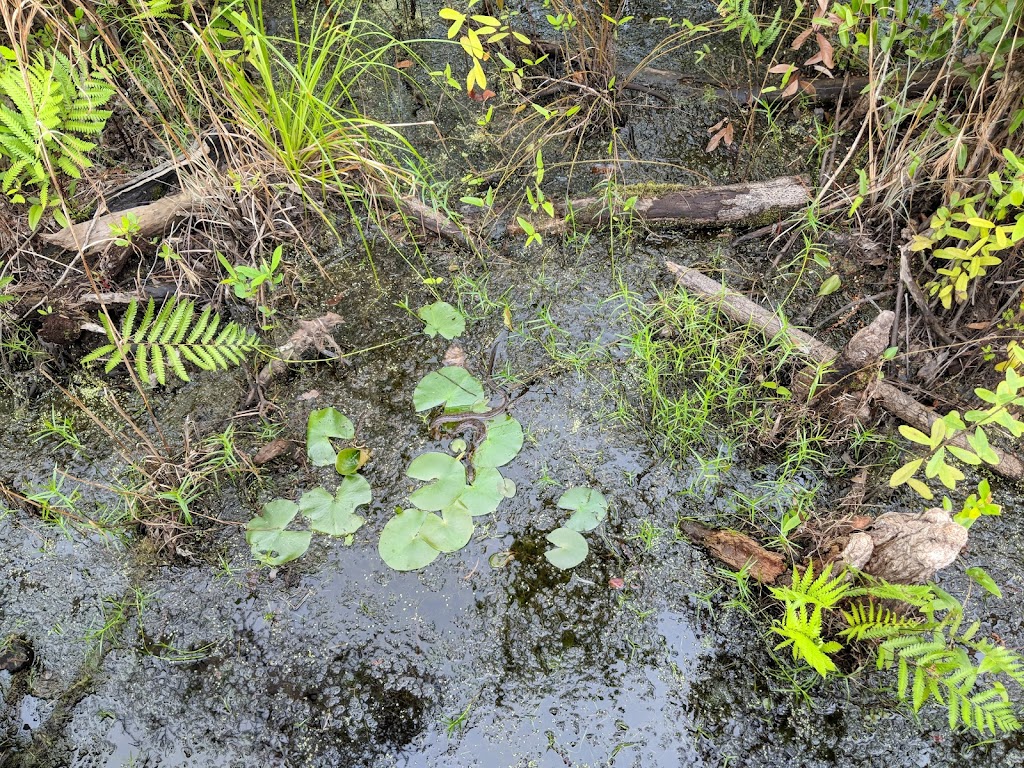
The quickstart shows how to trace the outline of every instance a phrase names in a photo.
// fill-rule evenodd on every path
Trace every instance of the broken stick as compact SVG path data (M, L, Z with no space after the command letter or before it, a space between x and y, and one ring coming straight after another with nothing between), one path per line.
M839 352L802 331L790 327L774 314L739 294L729 290L720 283L698 271L669 261L665 265L682 287L709 300L715 301L722 312L735 321L753 326L765 336L771 338L784 332L798 349L812 361L822 364L834 361L839 357ZM874 397L884 408L898 418L926 433L930 433L931 426L940 416L888 382L879 380L875 385ZM1024 480L1024 463L1016 456L994 448L1000 460L991 470L1011 480ZM951 438L951 443L966 450L972 450L961 433Z

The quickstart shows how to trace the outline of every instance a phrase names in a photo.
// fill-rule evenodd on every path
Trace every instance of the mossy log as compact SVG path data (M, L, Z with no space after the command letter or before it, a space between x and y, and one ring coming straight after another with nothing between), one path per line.
M664 227L699 228L712 228L730 225L761 225L783 214L806 206L811 199L807 178L798 176L787 176L766 181L710 187L680 187L672 185L643 185L619 190L619 197L624 200L636 195L637 199L629 212L613 211L617 215L632 215L648 223ZM537 232L544 234L564 232L573 227L592 227L606 225L611 218L606 198L589 197L573 200L553 218L533 217L530 222ZM511 234L522 234L524 230L517 222L507 227Z
M771 339L784 331L797 349L811 360L821 364L833 362L840 356L839 352L809 335L786 324L776 315L700 272L669 261L665 265L682 287L715 303L724 314L737 322L751 325L766 337ZM932 425L940 416L885 380L874 383L874 398L886 410L901 420L926 433L930 433ZM994 448L999 458L999 462L991 470L1004 477L1017 481L1024 479L1024 464L1017 456ZM966 450L971 449L961 433L952 438L951 443Z

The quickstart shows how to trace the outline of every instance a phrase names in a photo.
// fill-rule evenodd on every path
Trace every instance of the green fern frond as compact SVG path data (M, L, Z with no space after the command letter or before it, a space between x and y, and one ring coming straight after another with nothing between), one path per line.
M84 365L107 357L106 369L108 373L120 364L133 364L140 378L148 382L151 375L161 385L165 385L168 369L181 380L189 381L185 360L204 370L227 369L242 362L259 347L257 336L232 321L221 326L221 318L208 307L195 319L195 302L173 299L166 301L158 310L154 300L150 299L138 324L138 301L131 300L122 319L119 333L115 334L114 324L103 311L99 317L110 341L81 359Z
M832 578L832 566L830 563L816 579L810 564L801 577L795 568L793 572L792 582L789 587L771 587L771 593L778 599L788 603L801 604L815 604L827 609L835 607L853 588L844 573Z
M36 186L41 200L50 200L49 187L51 181L45 160L70 178L80 178L82 170L92 165L87 155L96 145L80 136L95 136L102 131L111 112L102 108L115 94L114 88L99 78L106 73L97 65L98 53L89 58L81 54L74 63L62 52L54 50L39 54L32 61L0 62L0 165L6 166L0 179L0 185L6 194Z
M915 616L899 614L874 601L852 603L847 610L841 612L848 626L838 634L845 639L859 642L864 641L883 640L913 632L919 632L932 628L933 625Z

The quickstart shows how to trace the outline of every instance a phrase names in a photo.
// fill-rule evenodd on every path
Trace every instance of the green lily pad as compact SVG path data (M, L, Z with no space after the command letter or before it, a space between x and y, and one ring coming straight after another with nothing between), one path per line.
M561 496L558 502L559 509L575 510L567 522L566 527L579 532L588 532L597 527L607 517L608 504L603 494L595 489L584 487L577 487L568 490Z
M484 467L477 471L475 478L472 484L468 486L455 502L454 506L460 506L473 516L487 515L496 511L502 500L514 496L515 492L515 483L503 477L497 469L489 467Z
M426 375L416 386L413 396L414 408L419 412L443 405L447 412L465 411L481 407L486 410L486 400L481 382L470 374L466 369L456 366L450 366Z
M372 494L369 484L362 476L355 475L344 478L334 497L322 487L313 489L302 494L298 507L299 511L308 518L313 530L333 536L345 536L355 533L364 523L366 519L354 513L357 507L371 502Z
M314 466L327 466L335 463L337 456L329 439L333 438L347 440L354 437L354 426L348 418L332 407L311 411L307 425L307 453Z
M285 530L286 526L295 518L299 508L295 503L284 499L275 499L263 506L262 514L250 520L246 527L246 541L256 558L269 565L277 566L298 558L308 550L312 536L312 531L293 531Z
M555 545L554 549L549 550L544 553L547 560L558 569L565 570L572 568L580 564L587 556L589 552L589 547L585 538L577 531L564 527L560 527L550 532L545 538L551 543Z
M505 414L492 420L488 424L486 437L477 448L473 455L472 461L475 468L498 467L508 463L517 456L523 446L524 438L521 424L515 419Z
M448 303L440 301L420 308L417 314L425 324L424 333L431 338L438 334L447 339L452 339L465 331L465 318L460 311Z
M352 475L359 471L368 461L370 454L366 448L352 447L339 450L335 464L335 468L338 474L345 476Z
M421 510L430 511L439 511L452 504L466 489L466 475L464 465L451 455L434 452L417 456L410 464L407 470L407 475L417 480L434 481L410 494L410 501Z
M454 508L448 508L440 515L431 513L426 516L419 532L419 536L430 545L441 552L454 552L466 546L471 538L474 528L471 515L465 511Z
M424 567L433 561L440 553L420 536L420 530L428 513L419 509L411 508L406 510L398 509L395 516L383 528L378 545L378 552L385 563L396 571L410 571Z

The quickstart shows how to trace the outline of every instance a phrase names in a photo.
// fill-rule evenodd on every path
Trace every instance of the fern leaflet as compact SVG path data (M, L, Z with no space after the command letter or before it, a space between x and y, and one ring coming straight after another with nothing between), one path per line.
M106 357L105 371L109 373L119 364L133 364L140 378L148 382L151 376L161 385L165 385L168 369L181 380L190 381L185 362L190 363L203 370L227 369L240 363L259 346L257 336L233 321L221 325L221 317L207 306L197 318L193 301L172 299L164 302L158 310L154 300L150 299L137 326L139 304L134 299L130 302L121 322L119 332L105 311L99 315L109 341L83 358L82 363L87 364Z

